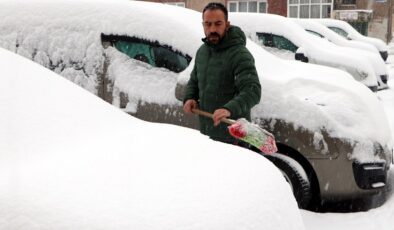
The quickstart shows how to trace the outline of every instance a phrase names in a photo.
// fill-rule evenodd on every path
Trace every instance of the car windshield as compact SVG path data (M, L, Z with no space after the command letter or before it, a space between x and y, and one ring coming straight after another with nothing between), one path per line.
M348 39L348 33L342 29L337 27L327 27L332 30L338 34Z
M324 36L319 33L316 32L311 30L306 29L306 31L312 34L321 38L324 38Z

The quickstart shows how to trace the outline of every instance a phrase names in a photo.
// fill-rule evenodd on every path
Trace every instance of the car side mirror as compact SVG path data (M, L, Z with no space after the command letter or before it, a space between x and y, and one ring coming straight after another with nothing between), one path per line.
M298 48L295 54L295 60L299 60L299 61L308 63L309 61L308 57L304 54L304 50L301 46L300 48Z
M347 40L353 40L352 36L350 35L352 34L349 34L346 36Z
M185 92L186 86L185 84L177 83L175 90L175 97L178 99L176 100L183 101L184 96Z

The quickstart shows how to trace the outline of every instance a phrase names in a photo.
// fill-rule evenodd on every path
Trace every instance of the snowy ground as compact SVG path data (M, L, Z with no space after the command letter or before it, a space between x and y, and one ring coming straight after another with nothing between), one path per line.
M371 230L375 229L384 230L390 230L394 229L394 198L392 189L394 182L394 165L392 165L389 175L389 180L391 184L388 194L384 194L384 199L388 198L383 205L377 208L370 209L369 211L348 213L317 213L301 210L302 215L306 229L312 230L317 229L322 230L327 229L346 230L350 229L365 230ZM392 133L394 139L394 62L394 43L390 43L390 55L387 61L390 70L391 80L389 80L389 89L378 92L378 95L383 105L391 127Z

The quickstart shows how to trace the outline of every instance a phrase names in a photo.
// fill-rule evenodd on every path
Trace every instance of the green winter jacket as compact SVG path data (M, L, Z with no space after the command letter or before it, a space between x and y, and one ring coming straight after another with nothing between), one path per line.
M231 119L245 118L250 120L250 112L252 107L260 102L261 92L261 88L253 57L245 46L246 42L245 33L238 27L234 26L230 26L229 30L219 44L215 45L210 44L203 38L204 43L197 52L195 60L195 65L187 85L185 93L184 102L189 99L193 99L199 102L199 109L212 113L217 109L221 108L225 108L231 112ZM235 139L230 136L226 124L222 123L214 128L212 119L200 116L200 131L215 140L232 143Z

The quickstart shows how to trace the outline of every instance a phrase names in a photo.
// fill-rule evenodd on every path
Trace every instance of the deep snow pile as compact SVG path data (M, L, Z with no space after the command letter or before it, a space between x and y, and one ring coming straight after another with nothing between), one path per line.
M170 125L150 123L135 119L42 67L0 48L0 77L3 83L0 87L0 128L0 229L7 229L279 229L303 229L302 221L290 188L279 171L264 157L241 148L212 141L193 130Z

